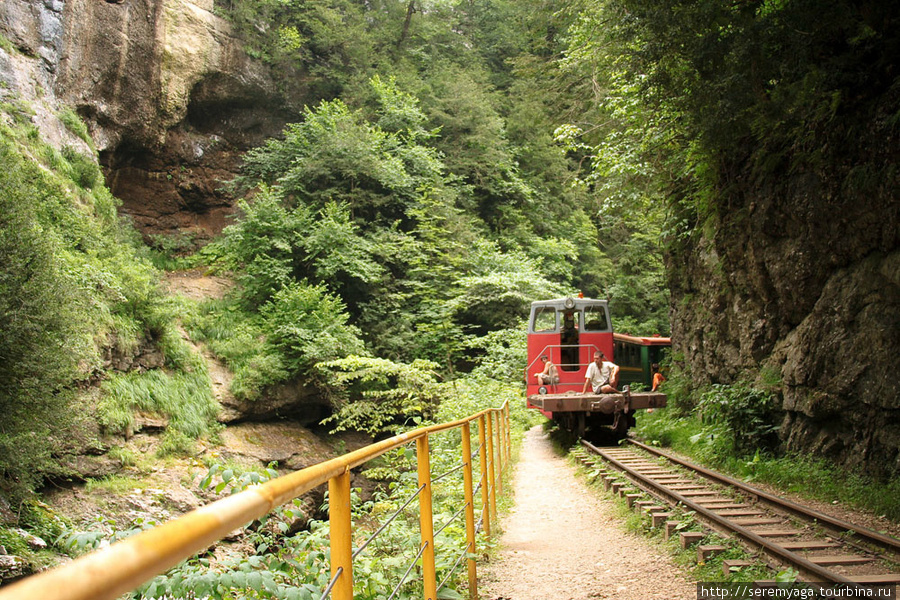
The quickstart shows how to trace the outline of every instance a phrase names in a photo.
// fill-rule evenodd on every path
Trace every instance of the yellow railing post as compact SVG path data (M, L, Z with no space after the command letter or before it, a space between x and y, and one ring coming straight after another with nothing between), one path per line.
M496 440L496 476L497 483L496 488L496 493L502 496L503 492L503 471L504 461L503 456L502 427L502 414L500 411L492 413L496 419L496 425L494 433Z
M428 436L424 435L416 439L418 480L421 491L419 495L421 548L425 548L422 554L423 590L423 599L428 600L436 600L437 592L437 581L436 576L432 505L432 493Z
M352 600L353 596L351 499L350 476L350 471L348 467L343 473L331 478L328 483L329 493L329 506L331 569L332 578L338 577L332 592L332 599L337 600Z
M490 504L489 497L489 489L487 453L486 417L483 414L479 416L479 443L480 441L479 454L481 473L480 479L482 502L482 518L486 535L491 536L491 516L489 508Z
M489 494L489 510L492 522L496 523L497 512L496 511L496 480L495 457L493 439L493 434L492 413L489 411L486 421L486 430L487 452L489 459L487 464L488 468Z
M476 540L474 506L474 491L472 465L471 436L470 424L467 422L462 425L462 450L464 483L466 531L466 552L470 555L467 559L469 596L470 600L478 600L477 583L477 573L476 562L473 556L476 552Z
M506 463L508 464L511 458L511 412L510 403L506 401L505 408L505 427L506 449Z

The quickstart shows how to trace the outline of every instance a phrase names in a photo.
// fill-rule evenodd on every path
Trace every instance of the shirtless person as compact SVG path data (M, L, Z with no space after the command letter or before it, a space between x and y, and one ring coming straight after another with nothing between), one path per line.
M544 386L559 383L559 377L557 367L549 359L545 354L539 358L545 363L542 371L534 374L537 380L537 386Z
M619 367L612 362L606 360L604 353L599 351L594 354L594 361L588 367L585 377L585 381L582 394L587 394L589 387L594 394L609 393L620 393L616 386L618 379Z

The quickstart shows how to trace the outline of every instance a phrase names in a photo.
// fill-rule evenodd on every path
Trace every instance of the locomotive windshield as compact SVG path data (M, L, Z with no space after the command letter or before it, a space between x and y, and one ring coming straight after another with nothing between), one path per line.
M609 325L607 317L606 306L602 305L589 305L584 308L585 331L592 332L609 331Z
M606 301L568 298L558 300L541 301L532 303L531 317L529 321L529 333L557 333L569 330L577 330L587 332L606 332L611 331Z
M557 327L556 310L554 307L536 307L533 317L532 324L532 331L537 332L551 332L556 331Z

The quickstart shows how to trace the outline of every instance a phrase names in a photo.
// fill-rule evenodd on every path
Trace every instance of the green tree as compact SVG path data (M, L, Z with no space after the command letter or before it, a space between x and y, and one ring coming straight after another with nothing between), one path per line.
M344 305L339 298L329 295L324 288L292 282L275 293L271 301L261 307L260 311L270 343L281 352L291 375L308 373L316 363L363 352L363 346L356 328L348 324Z
M84 299L78 290L78 283L64 269L65 265L56 258L62 250L52 231L43 227L36 217L36 208L43 205L46 192L34 185L35 181L49 183L38 167L23 160L11 144L0 137L0 319L4 325L0 329L0 411L3 415L0 431L0 472L5 490L20 492L33 486L42 476L42 471L51 467L54 433L71 425L70 410L73 400L72 382L79 377L79 363L90 347L88 323L80 316L89 311Z

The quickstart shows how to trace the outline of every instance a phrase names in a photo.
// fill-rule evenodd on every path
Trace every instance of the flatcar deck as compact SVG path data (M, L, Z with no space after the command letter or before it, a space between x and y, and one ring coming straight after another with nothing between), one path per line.
M528 404L547 413L578 412L611 414L618 412L662 407L666 406L667 398L665 394L654 392L639 392L627 394L583 394L575 392L552 394L534 394L527 397Z

